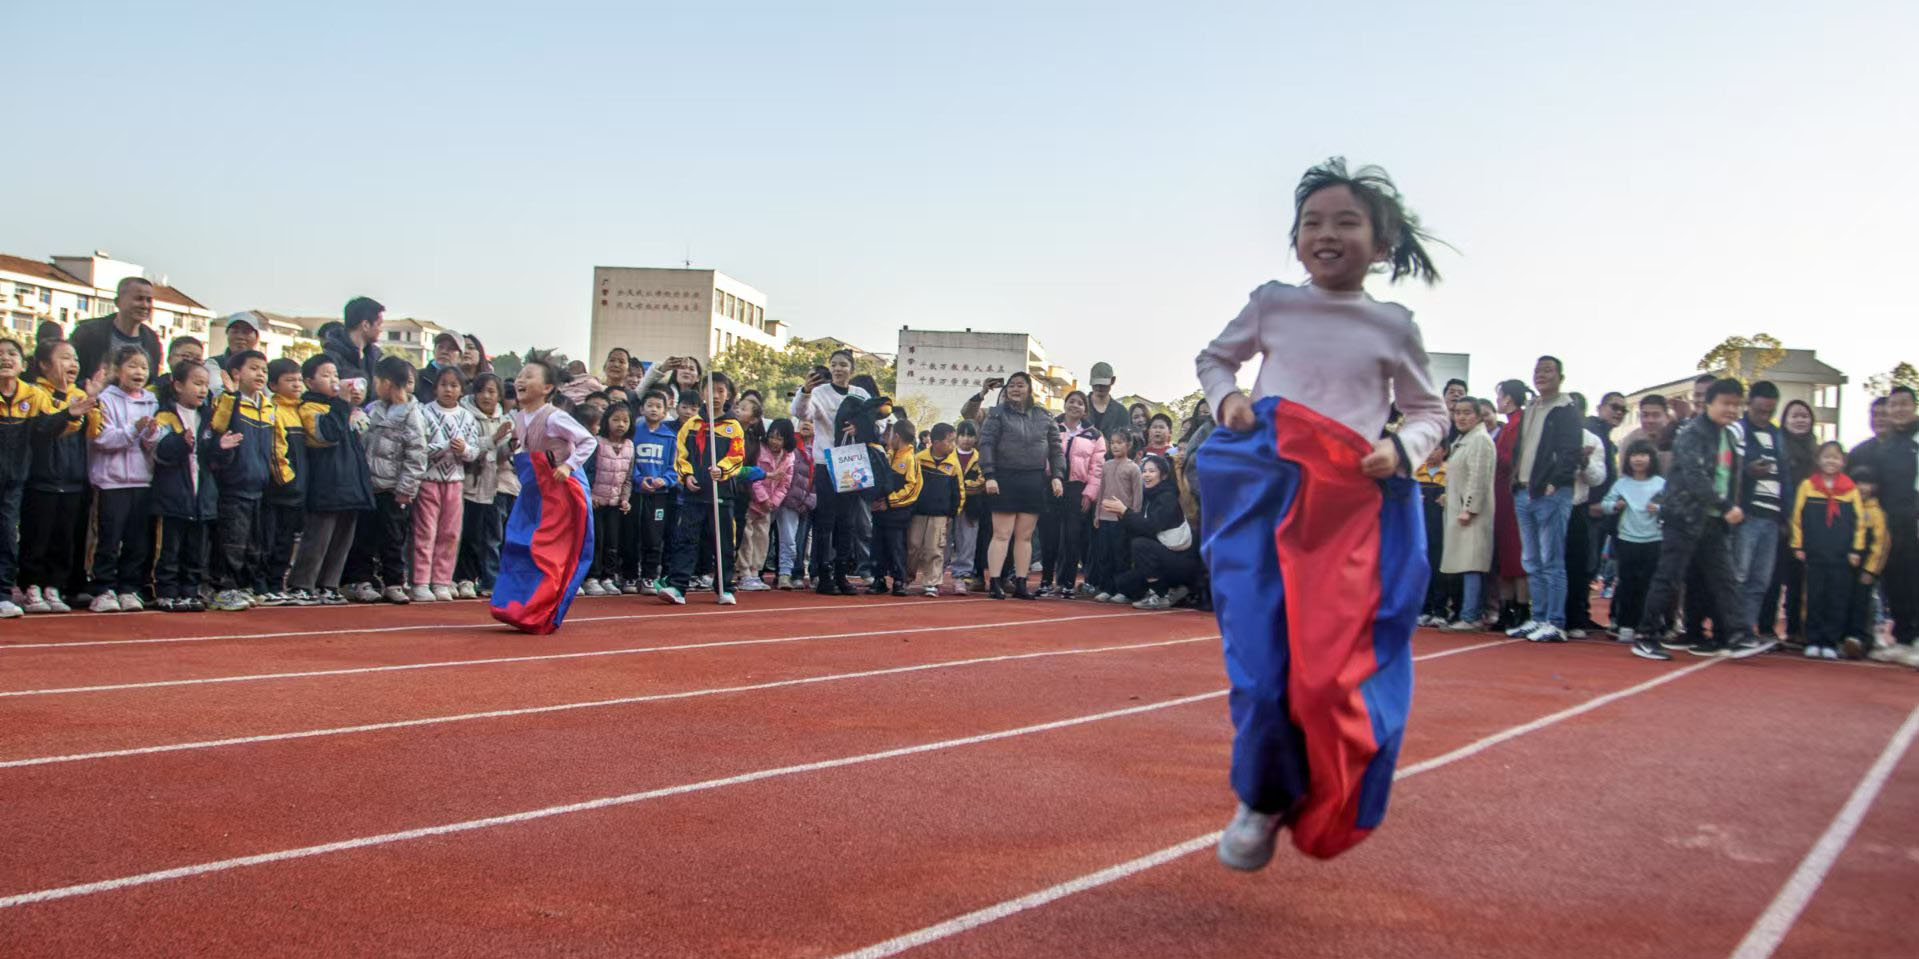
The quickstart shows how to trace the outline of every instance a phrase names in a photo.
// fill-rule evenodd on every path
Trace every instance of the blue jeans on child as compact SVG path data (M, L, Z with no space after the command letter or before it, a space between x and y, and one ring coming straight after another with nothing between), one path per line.
M1457 620L1470 624L1478 622L1483 616L1482 602L1484 594L1484 585L1488 574L1484 572L1473 571L1460 574L1463 585L1463 597Z
M1535 497L1525 488L1515 490L1515 505L1520 531L1523 567L1528 576L1533 621L1561 627L1566 625L1567 578L1565 556L1566 537L1572 508L1572 490L1568 488L1555 489L1550 495Z

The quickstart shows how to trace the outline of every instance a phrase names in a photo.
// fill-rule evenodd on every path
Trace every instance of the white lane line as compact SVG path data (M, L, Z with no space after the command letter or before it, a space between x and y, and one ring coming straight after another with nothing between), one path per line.
M387 722L131 748L88 753L35 757L0 761L0 769L53 764L320 737L366 733L469 721L514 717L720 695L994 663L1065 656L1151 649L1219 639L1213 635L1125 645L1055 650L982 657L740 685L531 707L506 709Z
M893 956L1100 886L1123 879L1217 845L1221 832L1199 836L1132 860L892 938L879 943L839 955L833 959L878 959ZM1396 771L1395 782L1467 758L1499 744L1704 669L1722 660L1710 659L1629 688L1611 693L1486 737L1464 747Z
M457 629L496 634L507 634L507 628L488 618L463 622L341 629L325 629L237 634L200 635L171 637L12 644L0 643L0 652L53 648L110 647L236 640L251 640L319 636L342 636ZM684 617L735 616L789 612L829 611L836 613L925 605L923 598L914 600L871 602L858 604L763 607L744 606L723 610L673 612L583 617L569 617L569 623L675 619ZM939 602L940 606L986 602L990 600L953 598ZM280 609L304 609L299 607L283 607Z
M1829 825L1731 955L1733 959L1766 959L1772 955L1820 887L1833 864L1851 839L1896 766L1919 733L1919 707L1915 707L1891 738Z
M44 689L0 691L0 698L11 698L111 691L363 674L428 669L548 661L838 639L973 630L989 630L1089 620L1139 616L1136 612L1016 620L1015 621L794 636L588 651L565 653L320 670L228 676Z
M994 732L814 762L767 769L727 777L477 819L344 840L334 842L208 862L94 882L33 891L0 897L1 909L135 887L175 879L431 837L479 830L744 784L775 778L833 769L1030 735L1223 698L1227 690L1217 690L1168 700Z

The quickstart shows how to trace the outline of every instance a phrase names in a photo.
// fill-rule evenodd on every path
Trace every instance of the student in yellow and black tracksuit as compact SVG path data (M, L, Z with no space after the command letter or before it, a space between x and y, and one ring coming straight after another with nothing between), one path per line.
M873 595L887 592L890 577L892 596L906 596L907 562L907 535L915 505L921 495L922 475L915 448L917 433L911 421L900 418L894 421L886 437L893 481L885 487L885 496L873 499L872 580L866 592Z
M908 543L913 581L909 589L919 589L925 596L937 596L944 578L948 536L965 504L961 465L955 451L955 430L951 424L939 423L931 428L928 448L919 452L916 457L923 487L913 507Z
M219 440L212 430L208 398L211 378L203 365L185 362L175 368L180 373L162 387L154 449L154 473L151 509L160 526L154 582L157 609L170 612L197 612L207 608L199 592L206 581L210 534L218 508L218 488L207 459Z
M300 362L283 358L271 361L266 372L276 421L285 433L287 461L293 478L288 482L272 482L263 495L260 536L263 558L251 587L264 599L264 605L316 605L318 598L290 595L289 579L297 539L304 527L308 490L306 459L306 437L302 415L302 399L305 386Z
M48 339L35 348L34 362L40 377L36 382L35 405L30 428L30 463L22 501L20 535L22 544L20 580L27 599L25 613L68 612L75 577L84 578L83 552L87 526L86 513L88 499L87 440L82 426L94 400L74 384L79 364L69 343Z
M24 379L26 355L21 343L11 339L0 339L0 618L15 618L23 614L21 608L10 600L19 572L19 541L17 535L31 455L30 433L32 420L42 403L38 388Z
M1805 565L1807 578L1806 657L1838 659L1838 645L1845 635L1854 582L1862 562L1866 535L1862 497L1853 480L1842 471L1846 454L1838 443L1827 443L1814 457L1819 471L1799 484L1790 518L1790 543L1795 555Z
M731 580L734 566L733 524L730 511L745 470L746 437L743 428L730 411L732 384L723 374L712 374L712 404L720 411L714 415L705 410L681 422L676 443L675 471L680 485L678 497L678 524L670 549L668 585L657 592L663 602L681 605L702 553L714 549L714 499L718 499L717 536L720 542L718 563L714 570L714 586L720 605L731 605L735 602Z
M211 426L218 439L209 457L219 488L215 585L219 591L212 608L224 611L242 611L254 604L244 592L252 587L262 560L259 523L262 498L270 485L292 483L286 431L266 390L267 359L258 351L245 351L228 358L229 369L237 382L237 389L220 394L212 412Z

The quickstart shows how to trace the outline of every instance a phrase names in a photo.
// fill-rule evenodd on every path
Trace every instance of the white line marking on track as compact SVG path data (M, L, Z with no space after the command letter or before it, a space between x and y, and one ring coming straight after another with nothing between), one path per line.
M833 959L883 959L1027 911L1071 895L1124 879L1215 845L1222 833L1214 832L1194 838L1129 861L901 935L885 941L839 955ZM1611 693L1483 738L1467 746L1396 771L1395 782L1464 759L1521 735L1538 730L1627 697L1640 693L1721 662L1713 659L1660 676L1626 689Z
M1129 612L945 626L908 628L725 641L522 656L276 673L227 676L45 689L0 691L0 698L10 698L96 692L363 674L427 669L561 660L852 638L991 629L1137 616L1137 612Z
M451 629L513 637L511 630L491 618L463 622L355 628L127 639L13 644L0 643L0 651L94 647L114 647L195 642L377 634ZM886 601L855 604L766 607L739 607L723 610L664 612L659 613L580 617L569 617L568 623L651 620L714 616L736 616L771 613L823 611L837 613L924 605L924 599L902 601ZM987 602L991 600L954 598L940 602L939 606ZM302 607L279 607L283 610L296 610Z
M0 897L0 909L134 887L170 880L399 842L515 824L783 777L950 749L1035 734L1223 698L1227 690L1214 691L1017 728L851 756L755 771L733 776L483 818L202 863L95 882L46 889Z
M0 769L22 767L340 735L364 733L486 719L503 718L720 695L994 663L1074 655L1152 649L1219 639L1214 635L1126 645L1043 651L963 659L750 684L521 708L506 709L387 722L131 748L89 753L35 757L0 761Z
M1772 955L1820 887L1833 864L1851 839L1896 766L1919 733L1919 707L1915 707L1896 731L1829 825L1731 955L1733 959L1766 959Z

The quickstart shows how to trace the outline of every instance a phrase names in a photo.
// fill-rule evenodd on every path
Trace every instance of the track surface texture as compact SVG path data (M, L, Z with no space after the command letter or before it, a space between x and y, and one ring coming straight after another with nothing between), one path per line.
M1332 863L1301 859L1285 844L1267 871L1242 876L1215 863L1210 842L1235 802L1225 782L1230 740L1217 628L1210 616L1058 601L842 599L760 592L733 608L669 607L642 597L582 598L558 635L528 638L496 626L481 604L27 618L0 625L0 956L1018 957L1917 957L1919 942L1919 673L1894 666L1815 663L1788 656L1647 663L1602 639L1542 647L1487 634L1418 633L1415 704L1389 818L1371 839Z

